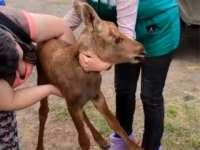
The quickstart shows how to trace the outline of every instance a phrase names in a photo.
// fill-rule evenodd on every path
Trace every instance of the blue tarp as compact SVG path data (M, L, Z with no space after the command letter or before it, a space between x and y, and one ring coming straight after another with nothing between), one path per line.
M4 0L0 0L0 5L4 5L5 7L5 1Z

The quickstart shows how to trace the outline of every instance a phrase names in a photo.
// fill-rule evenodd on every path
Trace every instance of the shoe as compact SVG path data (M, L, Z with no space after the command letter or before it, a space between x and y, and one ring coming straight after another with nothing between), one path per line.
M129 150L125 143L123 139L116 137L115 138L115 134L114 133L110 135L110 144L111 142L110 149L108 150ZM134 140L134 134L133 133L128 137L132 140ZM162 150L161 145L160 148L157 150Z
M123 139L113 136L116 135L114 133L110 135L110 141L111 145L109 150L128 150L128 149ZM134 136L133 133L128 137L132 140L134 140Z

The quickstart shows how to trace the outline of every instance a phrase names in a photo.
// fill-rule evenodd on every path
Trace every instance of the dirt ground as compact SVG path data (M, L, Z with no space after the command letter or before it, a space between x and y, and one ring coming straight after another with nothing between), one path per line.
M200 86L200 69L199 62L200 58L199 51L199 36L197 36L196 31L191 31L187 31L190 35L188 41L187 39L176 53L170 69L164 93L166 101L166 107L165 130L163 140L163 146L164 150L200 150ZM66 109L64 100L52 96L49 98L50 106L50 111L47 123L46 124L44 146L45 144L45 150L78 150L80 149L77 142L77 134L74 126L70 119L69 115ZM17 113L20 136L20 144L22 150L34 150L37 144L38 126L38 112L39 104L37 104L32 107L21 111ZM69 11L71 4L71 0L6 0L7 5L33 12L50 14L62 17ZM104 73L103 74L103 80L102 89L108 102L110 109L114 110L115 106L114 99L115 94L113 86L113 69ZM107 126L104 119L89 105L87 107L87 112L99 131L107 138L112 131ZM137 138L140 142L143 129L143 115L141 103L139 96L140 85L138 83L138 90L137 95L138 99L137 110L135 115L134 130ZM31 78L23 87L36 85L36 73L34 72ZM99 149L91 138L92 144L92 150ZM77 36L81 28L80 28L74 32Z

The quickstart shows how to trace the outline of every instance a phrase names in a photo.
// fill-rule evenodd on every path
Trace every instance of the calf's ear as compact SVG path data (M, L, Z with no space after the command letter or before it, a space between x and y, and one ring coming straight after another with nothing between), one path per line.
M101 31L102 27L101 22L99 17L92 7L88 4L84 2L76 1L75 3L74 1L75 10L76 12L81 18L86 27L87 28L91 31L95 31L97 32Z

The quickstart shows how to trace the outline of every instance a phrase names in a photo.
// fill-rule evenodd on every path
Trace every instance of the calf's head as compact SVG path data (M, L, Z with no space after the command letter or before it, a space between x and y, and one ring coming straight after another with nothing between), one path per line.
M91 50L95 52L102 60L115 64L123 63L128 62L133 63L137 63L144 59L145 55L145 50L143 46L138 42L130 39L128 38L118 30L117 26L113 23L108 21L101 20L91 6L90 7L87 3L79 2L75 2L75 7L76 13L80 16L82 20L85 25L85 28L80 35L77 41L77 44L81 46L79 47L79 51L87 50Z

